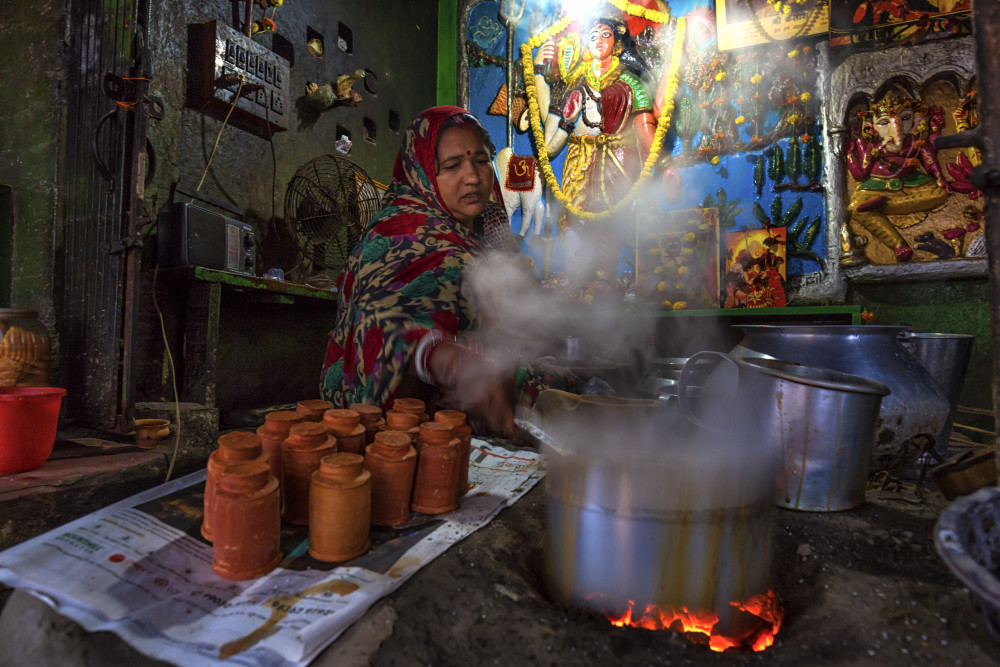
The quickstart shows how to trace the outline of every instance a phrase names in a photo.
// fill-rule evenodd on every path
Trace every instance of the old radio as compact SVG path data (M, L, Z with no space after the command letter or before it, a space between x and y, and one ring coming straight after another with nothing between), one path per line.
M256 263L256 237L253 227L248 223L231 218L189 202L174 202L161 209L158 218L158 262L161 267L180 266L196 266L247 275L255 275Z

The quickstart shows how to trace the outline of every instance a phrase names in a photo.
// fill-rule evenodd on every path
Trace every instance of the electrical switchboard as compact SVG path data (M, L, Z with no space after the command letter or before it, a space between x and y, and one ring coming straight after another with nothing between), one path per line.
M191 106L220 117L228 115L238 92L239 96L228 122L266 137L270 125L270 132L287 130L289 117L289 88L290 73L288 61L240 32L217 21L189 25L188 68L188 101Z

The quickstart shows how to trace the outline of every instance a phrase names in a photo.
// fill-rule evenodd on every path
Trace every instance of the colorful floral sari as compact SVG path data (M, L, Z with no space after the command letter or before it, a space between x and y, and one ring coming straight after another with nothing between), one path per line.
M419 340L435 329L450 338L474 330L477 319L476 301L463 291L463 272L483 249L482 241L452 217L440 197L434 166L438 131L446 119L466 111L455 106L432 107L418 116L408 129L394 168L393 181L384 201L388 204L380 211L353 252L341 277L337 319L330 336L321 379L321 396L344 408L353 403L369 403L388 409L395 398ZM538 374L525 367L517 371L523 394L530 400L538 393ZM494 194L500 200L495 183Z

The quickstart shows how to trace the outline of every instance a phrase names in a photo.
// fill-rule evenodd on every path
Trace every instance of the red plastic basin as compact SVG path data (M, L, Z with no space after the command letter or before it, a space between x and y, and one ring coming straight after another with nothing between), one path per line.
M9 474L32 470L42 465L51 453L54 446L62 397L66 394L66 389L51 387L17 387L13 388L0 388L0 474Z

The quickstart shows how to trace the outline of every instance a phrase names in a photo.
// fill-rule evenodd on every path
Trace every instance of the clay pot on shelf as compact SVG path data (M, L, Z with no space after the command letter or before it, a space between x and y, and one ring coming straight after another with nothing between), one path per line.
M260 438L267 459L271 467L271 474L281 483L281 444L287 437L292 426L303 421L304 415L296 411L289 410L271 411L266 415L264 424L257 429L257 434Z
M170 433L170 422L165 419L138 419L134 421L133 429L136 436L136 445L141 448L146 449L151 449L156 447L163 438L167 437Z
M419 416L415 414L405 413L394 411L387 411L385 417L385 430L392 430L406 433L411 438L411 443L415 443L419 430Z
M411 510L427 514L438 514L452 511L458 507L459 460L459 440L451 436L452 426L438 422L427 422L421 425L416 445L418 453L418 459L411 504Z
M323 415L325 411L333 407L331 402L320 399L307 399L297 403L296 411L303 415L305 421L318 422L322 421Z
M329 433L336 438L338 452L345 452L363 455L364 451L366 434L365 426L360 423L360 415L353 410L346 409L330 409L324 413L323 422Z
M385 430L377 433L373 443L366 448L365 467L371 474L371 524L379 526L392 526L406 521L411 514L410 503L417 462L417 453L408 434L391 430Z
M419 399L411 398L397 398L393 403L392 410L405 413L418 415L419 424L429 420L429 416L427 412L425 402Z
M226 465L218 483L215 512L213 570L218 576L231 580L243 580L264 576L281 562L280 540L280 517L278 483L271 475L268 464L261 460Z
M307 525L309 521L309 490L312 473L319 468L320 462L323 457L337 452L336 441L322 423L304 422L291 427L289 436L282 445L282 468L283 480L281 486L283 518L294 525Z
M465 413L457 410L437 410L434 416L434 421L448 424L453 427L452 436L458 438L459 442L459 487L458 492L459 496L465 495L470 488L468 477L469 464L471 452L472 429L467 423L467 417Z
M233 431L222 434L217 440L219 447L210 454L207 464L203 519L201 531L204 538L210 542L214 541L214 523L215 501L218 483L225 468L232 464L255 461L266 461L260 438L256 434L245 431Z
M372 444L375 435L378 431L380 426L384 423L383 416L383 411L379 407L372 405L360 403L354 403L348 407L359 414L361 424L365 426L366 432L366 436L365 445Z
M361 454L342 452L323 457L317 470L312 474L309 501L309 552L312 557L325 562L338 562L345 561L365 553L370 546L371 501L370 474L364 467L364 458Z

